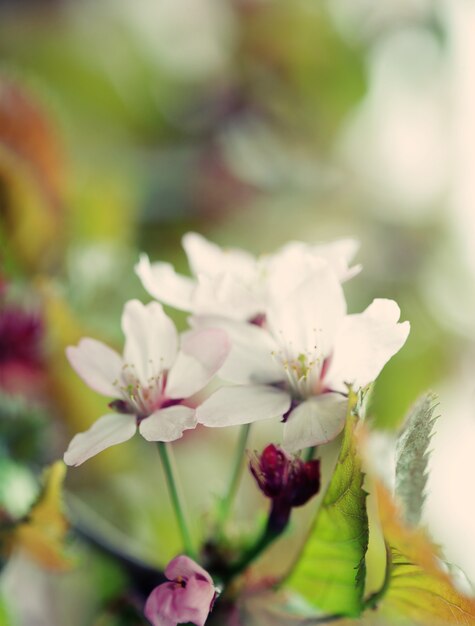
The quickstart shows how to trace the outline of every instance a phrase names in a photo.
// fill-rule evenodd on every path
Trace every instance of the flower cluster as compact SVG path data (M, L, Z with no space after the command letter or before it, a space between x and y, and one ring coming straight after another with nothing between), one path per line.
M196 554L174 483L167 443L174 441L199 424L210 428L242 425L273 418L283 421L282 447L270 443L259 457L251 457L250 469L258 485L272 503L266 529L255 545L223 567L211 569L225 585L240 572L287 527L292 508L303 505L320 490L320 461L304 461L297 453L309 448L306 458L311 459L313 447L334 440L346 424L349 390L357 391L373 381L387 362L403 345L409 333L409 322L399 323L400 309L393 300L375 299L362 313L348 314L342 284L361 270L350 263L358 245L351 239L320 246L291 242L273 254L258 258L238 249L223 250L196 234L188 233L183 242L193 277L179 276L169 263L152 263L143 255L135 269L145 288L156 301L145 305L135 299L126 303L121 320L125 343L122 355L95 339L86 338L67 350L68 361L88 386L109 398L109 412L96 421L88 431L74 436L63 458L68 465L78 465L106 448L130 439L138 431L148 441L160 442L159 449L187 555ZM185 555L174 558L164 572L169 581L156 587L146 601L145 614L153 626L172 626L185 622L203 626L217 595L211 575ZM190 313L188 330L180 335L162 307L162 303ZM228 498L220 518L223 526L231 503ZM220 552L217 544L215 563L220 563ZM242 456L247 434L237 454ZM235 476L239 476L239 457Z
M275 418L283 420L283 447L290 452L329 442L341 432L345 422L348 386L358 389L373 381L386 363L404 344L409 332L409 322L398 323L400 311L394 300L377 299L361 314L348 314L341 283L355 275L361 268L349 266L357 245L353 240L343 240L324 245L308 245L292 241L274 254L256 258L241 250L223 250L196 234L190 233L183 238L193 278L178 275L170 265L162 262L153 264L143 255L135 270L149 293L162 302L189 312L191 329L179 337L174 325L157 301L144 305L135 300L126 304L122 318L125 346L123 356L96 340L87 338L66 351L71 365L90 387L113 400L109 405L112 411L100 418L89 431L75 436L65 455L66 464L77 465L106 448L130 439L137 430L149 441L174 441L199 423L209 427L223 427ZM225 383L197 407L193 396L204 389L216 373Z

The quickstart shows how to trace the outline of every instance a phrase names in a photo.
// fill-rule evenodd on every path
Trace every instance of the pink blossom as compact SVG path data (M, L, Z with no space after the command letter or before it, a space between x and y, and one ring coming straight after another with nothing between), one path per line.
M178 556L169 563L165 571L165 575L170 581L157 586L151 593L146 602L144 612L148 620L155 626L175 626L179 624L191 622L197 626L204 626L216 595L216 590L209 574L195 562L187 556Z
M71 365L88 386L99 393L114 399L109 404L111 412L99 418L87 431L78 434L72 439L64 456L65 464L76 466L109 447L129 440L138 430L146 440L167 442L179 439L185 430L196 428L196 414L191 398L205 387L222 365L229 351L229 343L225 332L218 329L209 329L205 332L190 331L179 336L174 324L158 303L143 304L135 299L126 303L122 317L122 326L125 337L124 352L122 356L104 344L92 338L83 338L78 345L68 347L66 352Z

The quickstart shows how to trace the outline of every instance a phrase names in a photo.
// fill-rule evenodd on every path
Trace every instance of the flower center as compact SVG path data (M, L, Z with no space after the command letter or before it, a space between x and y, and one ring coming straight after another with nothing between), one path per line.
M324 389L323 376L326 370L325 366L326 360L313 354L307 353L301 353L295 358L288 358L284 353L273 353L273 357L277 360L284 370L287 384L292 397L299 399L306 399L312 396L322 393Z
M165 389L167 377L167 372L163 370L156 375L150 377L145 385L141 382L136 373L133 365L125 364L122 371L121 378L114 383L120 393L120 399L115 403L124 404L127 412L135 415L140 419L147 417L168 402L165 394Z

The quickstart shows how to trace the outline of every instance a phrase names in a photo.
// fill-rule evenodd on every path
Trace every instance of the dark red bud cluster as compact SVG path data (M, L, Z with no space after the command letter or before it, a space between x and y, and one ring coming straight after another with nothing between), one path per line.
M12 306L8 308L2 305L0 308L0 361L2 364L8 362L19 362L29 366L39 366L41 363L41 350L40 346L43 333L43 325L38 315L26 312L16 307Z
M260 489L266 496L274 501L278 501L280 507L287 507L291 508L304 505L312 497L317 494L320 488L320 460L313 460L305 462L299 457L289 455L280 447L270 444L265 448L260 456L256 455L250 460L250 469Z

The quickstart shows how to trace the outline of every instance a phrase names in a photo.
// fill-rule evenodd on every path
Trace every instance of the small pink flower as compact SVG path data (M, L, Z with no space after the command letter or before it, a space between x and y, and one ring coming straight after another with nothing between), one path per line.
M179 624L191 622L197 626L204 626L215 599L216 591L212 579L208 573L195 562L187 556L178 556L169 563L165 571L166 576L170 582L164 583L156 587L149 596L146 602L144 612L147 619L155 626L175 626Z

